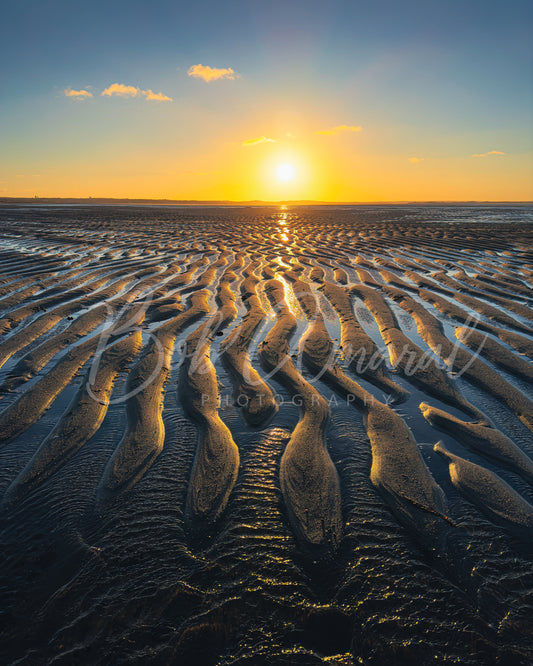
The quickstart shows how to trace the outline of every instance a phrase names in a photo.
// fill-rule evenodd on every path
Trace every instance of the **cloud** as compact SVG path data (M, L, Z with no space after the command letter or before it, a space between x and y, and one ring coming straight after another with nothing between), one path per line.
M101 96L110 96L135 97L144 96L146 100L153 101L174 101L170 98L162 93L155 93L151 90L142 90L138 87L115 83L104 90L101 94Z
M409 159L408 157L408 161L412 163L418 163L422 161L424 161L425 158L414 157L410 157Z
M173 101L173 99L167 96L162 93L153 93L153 91L149 89L150 90L144 90L140 92L145 96L145 100L154 101Z
M196 78L200 78L209 83L211 81L221 79L227 79L234 80L240 76L236 74L232 68L214 68L198 64L189 68L188 75Z
M247 146L245 147L254 146L263 143L272 143L276 140L263 136L252 139L243 141L241 146Z
M115 83L106 88L103 92L102 90L101 96L111 96L134 97L139 96L141 92L138 87L130 86L122 84Z
M495 151L490 151L486 153L482 154L472 154L471 157L485 157L493 155L498 155L502 156L507 154L504 152L493 150Z
M362 126L349 126L344 124L329 129L316 131L316 134L323 135L331 136L336 135L343 132L358 132L362 130Z
M64 90L65 96L69 97L73 97L80 100L93 97L93 94L87 90L83 89L79 90L75 90L68 88Z

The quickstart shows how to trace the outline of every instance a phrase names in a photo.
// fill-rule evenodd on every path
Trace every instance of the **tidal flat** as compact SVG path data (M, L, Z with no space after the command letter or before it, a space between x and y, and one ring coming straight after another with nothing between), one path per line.
M0 550L0 660L2 664L177 664L187 666L358 664L532 664L533 656L533 208L523 205L266 205L262 206L52 205L0 205Z

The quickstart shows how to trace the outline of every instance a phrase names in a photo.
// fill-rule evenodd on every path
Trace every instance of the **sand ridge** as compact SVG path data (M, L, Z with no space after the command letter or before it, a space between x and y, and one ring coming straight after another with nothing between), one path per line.
M257 430L276 425L284 408L276 399L276 386L298 402L299 418L291 427L277 478L288 522L301 545L334 553L343 539L342 487L327 445L332 413L324 392L327 386L362 413L372 458L369 481L385 499L400 523L426 544L443 544L441 537L453 523L446 498L433 473L436 457L422 456L420 442L411 427L413 396L423 394L421 409L435 441L442 429L460 445L486 456L531 483L531 457L482 409L480 395L498 401L514 428L533 430L533 405L526 391L533 379L531 230L524 224L499 225L499 235L488 225L426 223L416 219L397 228L393 219L355 218L350 211L279 209L181 211L179 219L139 212L131 220L126 213L81 212L79 227L56 211L53 226L32 218L7 225L0 254L0 444L14 447L82 373L84 381L70 404L10 483L5 502L14 503L53 475L98 433L121 373L126 373L120 410L126 414L124 433L106 465L98 487L100 500L129 491L157 465L167 437L163 415L166 391L176 389L185 413L198 430L196 453L189 480L185 511L190 524L214 524L227 509L241 467L239 427ZM241 421L226 420L219 377L225 371L230 380L233 406ZM173 358L183 348L182 365L172 386ZM297 342L305 370L293 363L292 344ZM481 474L480 483L491 489L496 481ZM463 380L473 387L468 400L461 388ZM339 338L340 355L335 351L334 334ZM445 412L443 402L462 416ZM411 412L402 416L399 403Z

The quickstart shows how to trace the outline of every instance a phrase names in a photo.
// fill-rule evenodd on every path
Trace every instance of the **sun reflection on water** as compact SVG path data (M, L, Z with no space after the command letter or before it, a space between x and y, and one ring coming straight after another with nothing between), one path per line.
M289 236L286 229L287 225L287 213L281 213L278 222L281 228L278 228L277 231L283 242L289 242Z
M277 275L276 278L283 283L284 290L285 300L290 311L297 319L302 320L306 319L304 314L300 306L291 286L287 280L281 275Z

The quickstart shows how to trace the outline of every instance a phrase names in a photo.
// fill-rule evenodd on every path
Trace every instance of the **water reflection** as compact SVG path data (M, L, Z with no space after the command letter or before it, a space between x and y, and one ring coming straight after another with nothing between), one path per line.
M284 290L285 300L290 311L296 318L302 321L306 321L305 316L293 291L292 287L286 279L282 276L278 274L277 279L283 283Z
M278 228L277 231L281 239L285 242L289 242L289 238L286 227L287 225L287 213L281 213L280 218L278 222L281 228ZM282 206L282 211L284 208Z

